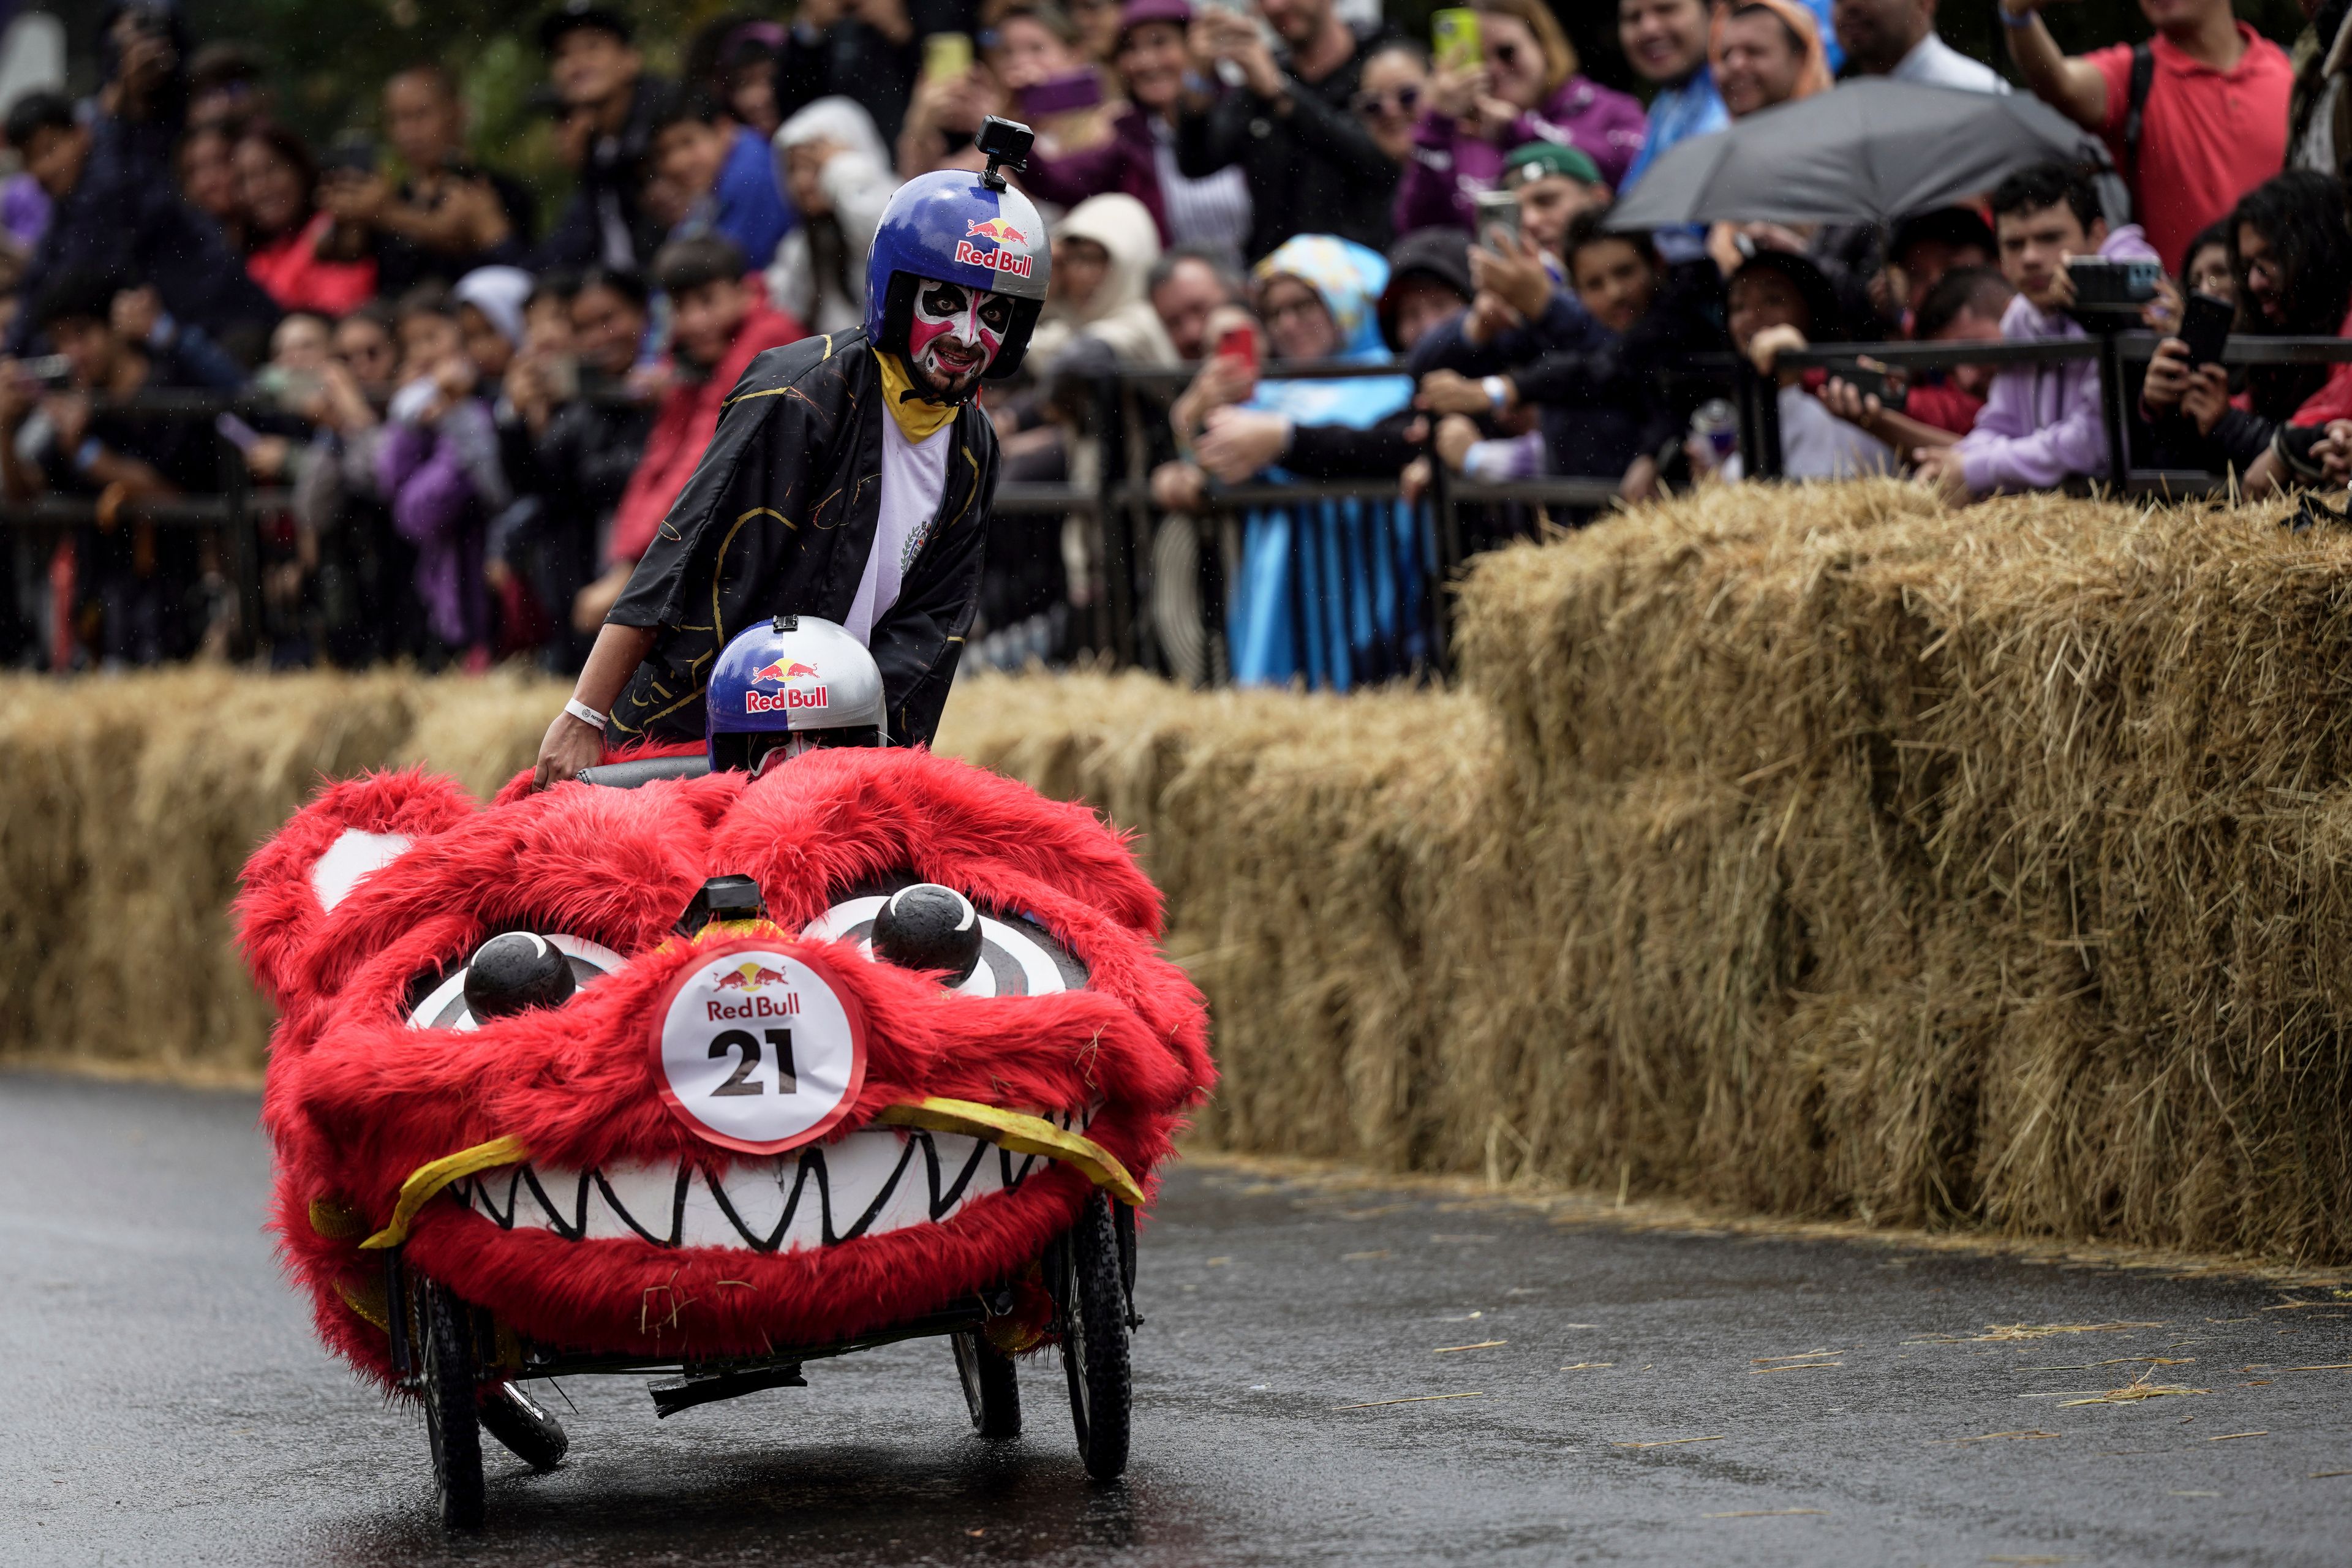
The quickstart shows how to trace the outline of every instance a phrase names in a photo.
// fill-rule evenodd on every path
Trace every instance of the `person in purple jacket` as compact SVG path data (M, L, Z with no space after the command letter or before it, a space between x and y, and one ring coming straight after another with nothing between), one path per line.
M1914 454L1914 476L1954 502L1990 494L2054 488L2071 477L2109 478L2096 363L2084 360L2058 363L2014 365L1999 371L1974 428L1955 446L1921 448ZM2136 224L2108 228L2091 179L2075 165L2048 162L2009 175L1990 195L2002 273L2019 291L2000 319L2001 338L2009 342L2084 337L2085 330L2067 313L2076 296L2066 264L2069 258L2151 261L2158 256Z
M1579 148L1591 159L1612 191L1620 187L1643 146L1647 122L1638 100L1591 82L1579 72L1577 56L1545 0L1471 0L1478 17L1485 64L1475 70L1441 69L1434 78L1414 139L1414 154L1399 186L1392 216L1399 233L1444 225L1474 228L1475 194L1492 188L1509 149L1545 140Z
M1176 165L1173 125L1193 62L1185 36L1193 17L1188 0L1129 0L1120 16L1118 41L1112 58L1129 100L1111 121L1111 135L1097 146L1055 156L1034 150L1020 182L1034 198L1070 207L1094 195L1118 193L1135 196L1151 212L1164 245L1206 247L1237 263L1251 226L1252 204L1245 174L1234 164L1199 179L1186 177Z

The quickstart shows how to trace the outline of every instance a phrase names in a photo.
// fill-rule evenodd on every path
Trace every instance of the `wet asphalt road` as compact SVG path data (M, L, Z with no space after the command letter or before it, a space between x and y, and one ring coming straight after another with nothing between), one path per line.
M1561 1226L1526 1210L1402 1193L1330 1192L1205 1168L1178 1173L1142 1247L1135 1460L1123 1485L1088 1485L1073 1451L1056 1366L1024 1370L1029 1436L998 1447L970 1436L945 1345L928 1342L810 1367L809 1389L774 1391L656 1422L636 1379L572 1381L572 1460L551 1478L493 1462L488 1532L452 1543L436 1527L421 1422L384 1405L319 1350L258 1230L268 1167L250 1096L1 1076L0 1095L0 1562L54 1563L2344 1563L2352 1554L2352 1372L2284 1369L2352 1360L2352 1301L2245 1282L2063 1268L1866 1246ZM2140 1375L2203 1391L2126 1404L2066 1405ZM1990 1324L2148 1323L2021 1342L1969 1340Z

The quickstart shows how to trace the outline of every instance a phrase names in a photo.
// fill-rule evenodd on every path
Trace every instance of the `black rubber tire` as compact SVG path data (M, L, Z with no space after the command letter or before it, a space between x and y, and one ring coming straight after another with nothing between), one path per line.
M518 1458L541 1473L558 1468L568 1451L568 1436L555 1417L515 1384L509 1382L488 1385L482 1390L478 1407L482 1427Z
M1079 1449L1089 1475L1100 1482L1116 1479L1125 1469L1129 1458L1132 1392L1129 1334L1116 1233L1108 1198L1098 1191L1091 1194L1067 1239L1070 1277L1064 1318L1063 1355Z
M1022 1420L1016 1367L1013 1360L992 1344L982 1331L975 1331L950 1335L955 1360L975 1432L984 1439L1010 1439L1021 1436Z
M478 1413L469 1309L444 1286L427 1283L423 1290L423 1371L426 1424L443 1521L446 1529L472 1531L481 1528L485 1515L485 1494Z

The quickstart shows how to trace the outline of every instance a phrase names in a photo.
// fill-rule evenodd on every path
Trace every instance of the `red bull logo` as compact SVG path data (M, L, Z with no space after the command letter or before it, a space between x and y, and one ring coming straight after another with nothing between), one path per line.
M756 714L825 709L830 705L826 688L819 687L788 689L779 693L770 694L754 690L745 693L745 713Z
M749 679L753 682L778 682L804 678L814 678L818 673L815 668L799 660L786 661L780 660L770 664L752 673Z
M1025 235L1002 217L968 222L967 236L984 236L1000 243L1027 243Z
M1026 254L1016 254L1002 247L986 250L978 249L968 240L961 240L955 245L954 258L958 263L986 268L1023 278L1032 277L1033 258ZM989 220L1001 225L1002 220Z
M781 997L760 994L787 983L786 974L749 959L738 966L718 975L711 984L716 992L736 992L743 997L740 1002L713 999L705 1003L709 1022L754 1018L784 1018L798 1015L802 1010L800 994L787 990Z

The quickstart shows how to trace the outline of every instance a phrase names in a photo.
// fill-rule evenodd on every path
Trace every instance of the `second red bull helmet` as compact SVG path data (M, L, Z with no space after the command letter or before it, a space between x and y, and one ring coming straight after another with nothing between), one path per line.
M706 690L707 742L711 769L754 772L821 746L887 746L885 699L879 668L866 647L832 621L808 616L784 616L763 621L731 639L718 658Z
M1015 300L1012 321L983 379L1003 379L1019 371L1047 291L1051 257L1045 222L1025 195L986 174L951 170L925 174L903 184L890 200L876 230L868 258L865 329L869 342L885 352L906 356L919 280L929 279L1011 296Z

